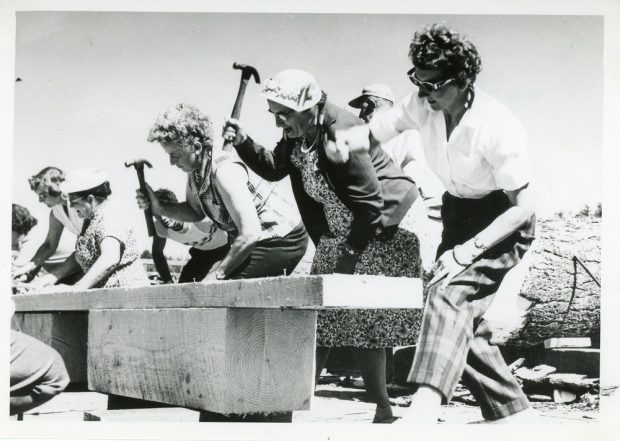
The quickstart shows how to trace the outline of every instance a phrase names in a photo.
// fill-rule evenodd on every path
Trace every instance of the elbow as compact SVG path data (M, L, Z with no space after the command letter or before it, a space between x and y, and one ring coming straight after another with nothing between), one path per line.
M517 206L512 208L518 210L519 216L515 219L515 223L514 228L517 229L521 227L531 221L535 218L535 212L534 207L526 206Z
M260 239L260 229L256 228L258 229L253 229L245 231L240 232L236 239L236 241L241 248L249 248L254 246Z
M101 267L107 272L112 271L120 262L121 258L120 253L111 253L107 254L102 254L99 258L101 261Z

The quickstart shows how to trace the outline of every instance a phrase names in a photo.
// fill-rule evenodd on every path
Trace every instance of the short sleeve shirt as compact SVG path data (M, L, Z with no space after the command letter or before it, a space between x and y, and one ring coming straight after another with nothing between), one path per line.
M440 179L448 192L456 197L478 199L496 190L516 190L531 182L531 169L527 158L526 139L525 132L521 125L507 108L479 89L475 89L475 97L471 108L466 111L461 120L448 139L446 139L446 127L443 112L433 110L417 94L417 90L389 110L375 115L369 124L370 129L374 137L381 142L385 142L408 129L417 129L420 133L426 159L430 168Z
M220 229L209 219L202 220L204 221L193 223L187 222L183 223L183 227L178 231L168 228L159 221L157 219L154 224L158 236L170 239L185 245L202 250L210 250L218 248L227 244L228 240L228 236L226 232Z

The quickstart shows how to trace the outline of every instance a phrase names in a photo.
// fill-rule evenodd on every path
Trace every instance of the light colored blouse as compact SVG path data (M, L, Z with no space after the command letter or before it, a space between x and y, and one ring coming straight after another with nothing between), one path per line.
M461 120L447 140L446 135L446 126L443 111L433 111L423 98L418 97L417 89L392 108L384 112L377 113L369 123L370 130L375 138L381 142L385 142L408 129L417 129L420 133L426 159L430 168L440 179L449 193L456 197L478 199L496 190L516 190L529 183L531 178L531 169L527 158L526 135L521 125L508 109L489 95L476 88L472 107L466 111Z
M59 204L52 207L52 213L55 218L60 222L61 222L66 229L76 236L80 234L83 224L83 219L79 217L76 210L68 205L68 201L66 204ZM64 211L66 207L67 211Z

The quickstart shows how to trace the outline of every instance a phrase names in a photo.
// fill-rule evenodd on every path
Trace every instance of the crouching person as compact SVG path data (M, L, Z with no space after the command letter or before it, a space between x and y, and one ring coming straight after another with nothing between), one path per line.
M75 285L57 285L52 289L57 291L82 290L93 288L126 287L148 285L149 281L145 270L139 258L140 252L134 230L128 219L124 216L123 209L110 200L111 190L107 176L100 170L89 168L69 172L61 188L68 196L70 204L84 220L83 228L76 241L74 259L68 259L60 268L41 278L41 285L52 285L79 266L85 274Z
M12 330L10 344L10 415L26 412L48 401L65 389L69 382L69 377L63 361L59 354L52 348L29 336L20 332ZM25 207L13 203L12 212L12 249L18 252L20 245L20 239L24 237L37 222Z

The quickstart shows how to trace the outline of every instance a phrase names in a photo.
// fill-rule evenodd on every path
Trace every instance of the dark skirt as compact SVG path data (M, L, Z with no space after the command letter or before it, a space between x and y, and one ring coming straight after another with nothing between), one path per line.
M304 255L306 251L308 240L308 236L302 223L300 224L285 236L280 238L266 239L258 242L244 262L229 275L226 279L243 279L280 276L285 275L290 275Z
M443 203L441 211L443 227L442 239L437 251L437 258L446 251L473 238L492 223L497 218L511 207L508 197L503 191L497 190L480 199L459 198L445 192L442 198ZM521 257L534 239L535 225L535 216L533 216L518 230L498 244L483 253L483 257L491 257L495 255L500 255L518 244L522 244L522 249L519 253Z

